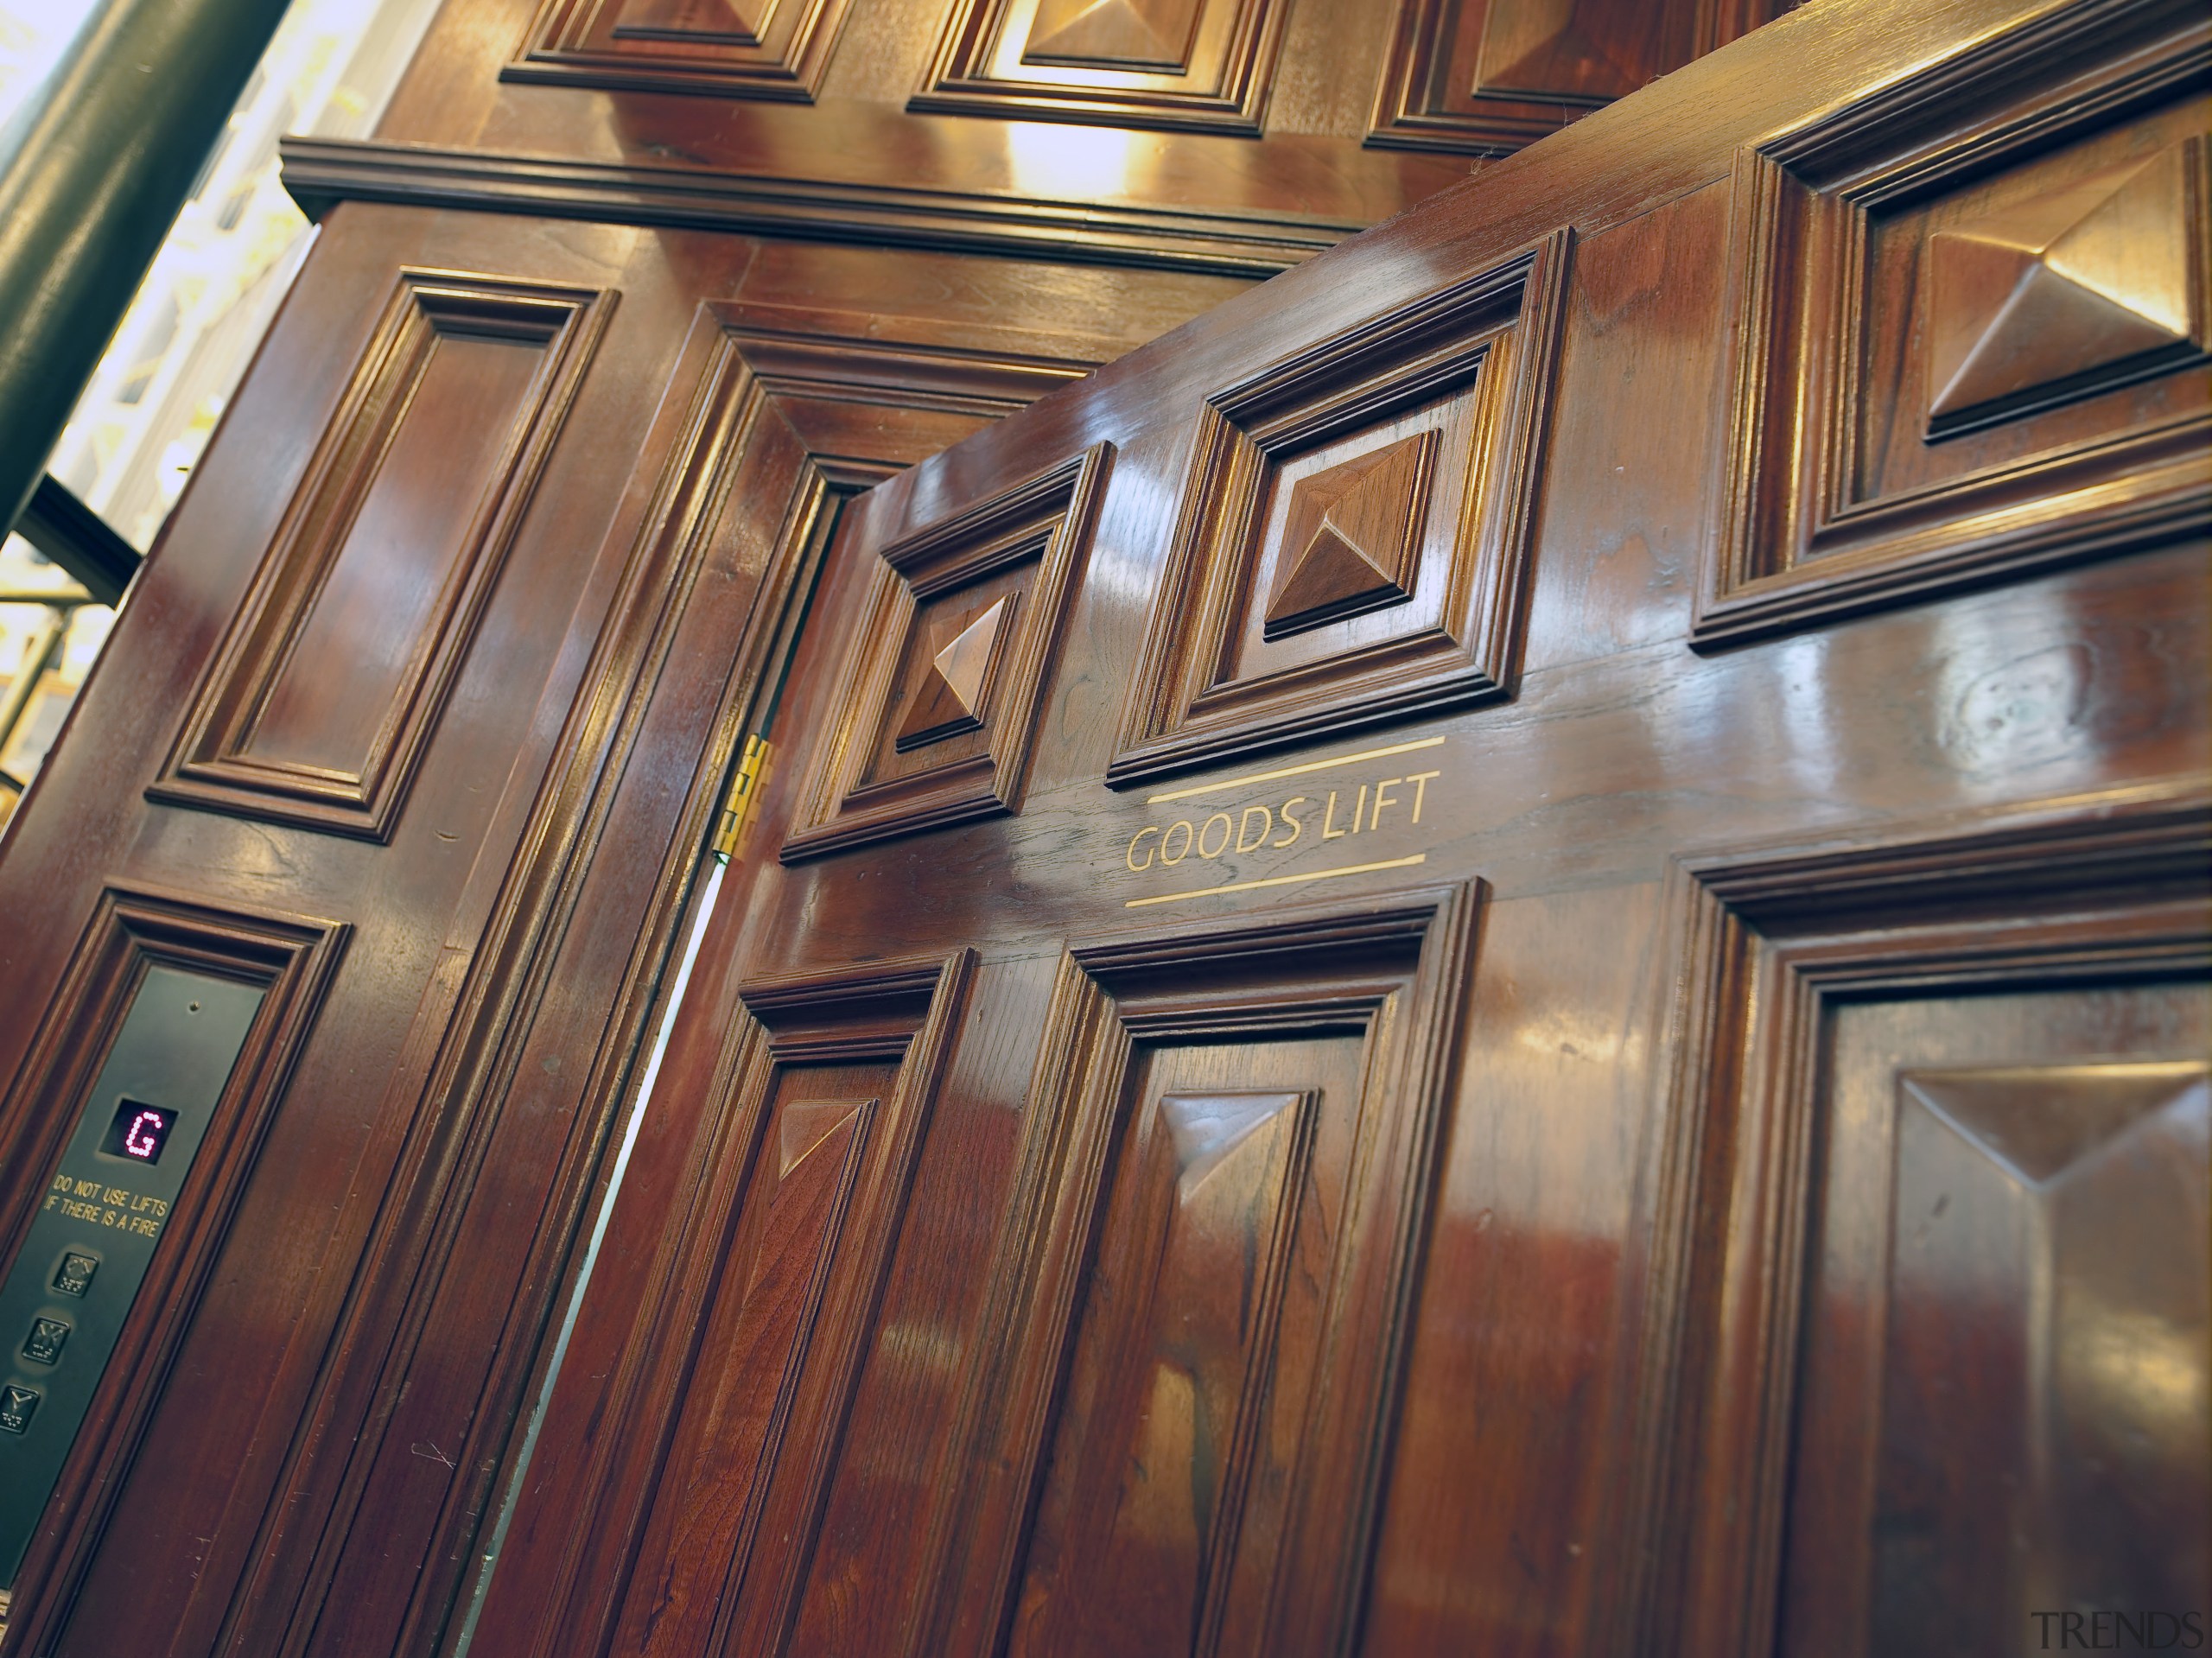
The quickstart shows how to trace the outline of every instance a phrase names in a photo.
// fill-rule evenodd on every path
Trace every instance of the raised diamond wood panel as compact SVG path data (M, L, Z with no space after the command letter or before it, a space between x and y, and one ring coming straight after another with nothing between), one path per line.
M1008 591L978 608L963 609L949 622L916 629L915 639L928 654L925 665L917 662L918 682L906 696L894 746L899 753L982 727L992 671L1002 658L1002 645L1019 594ZM949 632L951 637L940 645L936 643Z
M974 959L964 951L942 962L897 962L746 987L725 1057L726 1102L707 1132L683 1249L664 1261L667 1275L634 1313L639 1373L653 1370L651 1390L611 1432L612 1441L658 1465L658 1477L627 1500L639 1503L635 1560L614 1621L612 1650L637 1658L673 1658L706 1649L767 1650L803 1576L823 1489L877 1314L878 1299ZM687 1356L680 1368L649 1367L645 1349L671 1344ZM748 1623L731 1633L741 1591Z
M1013 1653L1295 1654L1342 1651L1352 1636L1377 1498L1378 1439L1403 1340L1472 943L1478 892L1458 886L1389 894L1352 905L1313 906L1073 944L1056 990L1031 1096L1065 1103L1032 1121L981 1326L994 1341L960 1407L959 1464L985 1475L933 1504L927 1538L930 1590L907 1624L906 1651L973 1650L1003 1623Z
M1822 118L1741 154L1735 174L1732 302L1740 319L1730 441L1693 640L1716 646L2134 546L2201 519L2212 495L2199 455L2212 420L2212 281L2203 131L2212 107L2186 84L2185 59L2130 60L2088 67L2101 25L2085 16L2056 30L2077 52L1997 42L1927 73L1923 95ZM1943 108L1956 126L1932 137L1928 109Z
M1109 780L1118 787L1259 749L1510 696L1522 606L1525 557L1539 482L1570 239L1564 231L1402 311L1374 318L1212 395L1201 415L1193 461Z
M1301 1391L1279 1347L1296 1200L1304 1185L1314 1097L1309 1093L1164 1094L1131 1123L1071 1372L1071 1388L1036 1530L1012 1651L1058 1654L1202 1651L1228 1619L1246 1490L1271 1372L1279 1394ZM1301 1305L1291 1324L1303 1331L1312 1308ZM1311 1301L1311 1280L1298 1285L1300 1300Z
M1787 6L1767 0L1402 0L1368 144L1499 156L1534 141L1757 26Z
M1095 505L1110 451L1103 444L882 553L848 660L842 704L812 759L804 808L780 853L787 863L856 844L1018 810L1034 732L1076 579L1087 553Z
M1979 407L2012 403L2026 394L2085 393L2091 377L2126 371L2147 354L2189 349L2192 316L2187 151L2177 143L2152 157L1996 214L1933 233L1929 240L1930 429Z
M1288 4L1286 0L956 0L922 88L908 101L908 110L1258 136Z
M1423 519L1438 432L1433 429L1301 480L1291 493L1274 588L1264 614L1264 636L1270 640L1296 630L1412 598L1418 531Z
M812 102L825 73L849 0L542 0L524 41L499 71L502 80L620 90L671 92L785 102Z
M1966 1651L2057 1649L2061 1612L2142 1616L2196 1608L2212 1591L2212 989L2206 984L2201 798L2148 793L2102 816L2026 816L1948 837L1865 832L1845 842L1690 861L1673 1148L1662 1282L1686 1323L1659 1352L1643 1395L1652 1410L1679 1413L1651 1512L1679 1650L1728 1658L1829 1651L1939 1658Z
M1024 63L1058 62L1108 68L1150 68L1170 73L1185 73L1203 0L1041 0L1021 54Z
M1969 1650L1993 1629L2035 1630L2034 1611L2088 1605L2170 1612L2199 1604L2209 1574L2190 1550L2208 1535L2206 1490L2212 1485L2212 1229L2208 1229L2208 1073L2202 1063L2058 1065L1904 1072L1897 1078L1895 1162L1872 1509L1872 1645L1886 1653Z

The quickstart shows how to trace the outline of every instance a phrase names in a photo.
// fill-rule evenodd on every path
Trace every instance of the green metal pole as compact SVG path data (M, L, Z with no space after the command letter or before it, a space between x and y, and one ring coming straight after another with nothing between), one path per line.
M0 163L0 511L12 525L35 488L48 454L286 8L289 0L111 0L80 35L33 105L13 124L22 140Z

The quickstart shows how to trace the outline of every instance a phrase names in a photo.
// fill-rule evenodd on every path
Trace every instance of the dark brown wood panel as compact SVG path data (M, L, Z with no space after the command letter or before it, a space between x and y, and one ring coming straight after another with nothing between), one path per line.
M12 1261L23 1243L55 1159L148 969L160 965L238 980L263 989L263 998L207 1127L196 1166L162 1223L163 1237L111 1352L103 1383L13 1585L7 1635L17 1648L54 1642L107 1529L115 1496L132 1474L139 1445L163 1399L163 1381L196 1314L302 1049L311 1038L351 931L343 924L118 884L105 889L0 1112L0 1131L26 1152L0 1166L0 1254ZM16 1595L31 1615L12 1616Z
M958 0L945 21L945 34L910 110L1246 134L1260 133L1287 0Z
M2212 309L2201 83L2212 37L2159 53L2129 54L2110 22L2088 11L1932 67L1887 103L1817 119L1742 153L1734 180L1738 216L1731 283L1739 351L1729 466L1695 637L1714 645L2154 539L2202 518Z
M1529 537L1542 463L1570 239L1565 232L1400 311L1380 315L1209 397L1169 563L1109 781L1129 784L1224 758L1509 694L1516 671Z
M882 553L868 607L853 632L855 653L842 677L849 695L837 717L837 735L817 760L806 816L783 843L785 861L869 841L1019 809L1046 680L1057 661L1071 594L1078 582L1112 450L1100 445Z
M1041 1121L1026 1162L994 1303L1014 1307L1007 1369L977 1406L979 1464L1038 1468L1042 1491L1018 1551L1010 1650L1028 1653L1287 1652L1337 1648L1356 1614L1375 1499L1376 1401L1390 1388L1446 1090L1456 995L1471 967L1473 894L1454 891L1414 897L1393 912L1291 912L1259 928L1166 930L1140 941L1075 947L1044 1064L1096 1079L1060 1121ZM952 1528L964 1546L945 1555L948 1570L991 1589L1001 1528L1026 1508L1018 1488ZM951 1636L963 1648L990 1632L988 1616Z
M608 294L486 277L403 271L332 425L221 653L196 695L176 749L154 786L155 797L388 841L416 766L475 633L477 623L614 301Z
M1369 142L1371 145L1502 156L1556 130L1578 117L1631 92L1789 9L1787 0L1402 0Z
M947 1043L958 1021L972 962L963 955L942 962L889 964L845 975L753 986L744 994L750 1017L734 1034L724 1134L700 1161L701 1187L688 1208L704 1233L671 1257L671 1279L657 1304L639 1309L639 1341L696 1346L677 1398L633 1400L627 1436L651 1446L673 1419L612 1648L649 1655L772 1649L803 1570L859 1361L871 1336L880 1277L911 1188L914 1159L934 1102Z
M1669 1339L1681 1368L1647 1388L1654 1403L1681 1384L1685 1425L1673 1449L1680 1509L1663 1522L1662 1603L1679 1598L1681 1650L1718 1654L2038 1649L2037 1611L2190 1612L2204 1597L2212 1546L2212 1443L2189 1405L2212 1374L2204 1060L2212 1010L2202 969L2212 929L2202 885L2202 800L2149 790L2088 820L2037 813L1953 838L1892 835L1852 846L1696 861L1688 867L1685 1041L1671 1109L1683 1324Z
M520 48L500 73L507 80L616 90L711 93L721 97L809 102L818 90L848 0L543 0Z
M376 144L317 146L326 232L0 861L0 1060L26 1051L103 891L162 887L213 909L324 915L354 930L147 1409L67 1601L27 1581L16 1622L48 1650L541 1658L653 1652L1344 1651L1712 1655L2024 1643L2054 1595L2116 1618L2202 1597L2203 1433L2168 1407L2203 1377L2202 1048L2212 596L2177 455L2201 426L2202 12L2173 0L1988 0L1804 8L1577 120L1357 244L1318 251L1465 164L1363 148L1385 33L1344 0L1288 7L1259 137L906 111L944 20L934 0L853 5L811 105L503 80L536 0L458 0ZM620 297L517 524L386 842L144 797L345 402L403 269ZM1029 8L1017 32L1044 80L1195 65L1209 7ZM1595 10L1520 6L1484 41L1596 98ZM773 710L772 753L729 867L697 879L731 755ZM739 32L690 4L614 8L637 42ZM1834 488L1776 497L1774 534L1742 516L1789 452ZM308 675L288 715L302 744L340 743L350 704L322 726ZM1662 7L1614 68L1662 57Z

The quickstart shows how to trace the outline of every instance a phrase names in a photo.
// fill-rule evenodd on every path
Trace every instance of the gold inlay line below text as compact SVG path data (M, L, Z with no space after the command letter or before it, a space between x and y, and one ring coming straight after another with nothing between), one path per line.
M1155 895L1125 900L1125 907L1139 907L1202 897L1409 867L1425 863L1427 854L1421 853L1395 859L1339 867L1319 871L1243 880L1178 893Z
M1147 804L1168 803L1235 788L1438 746L1445 742L1446 737L1438 735L1328 759L1305 762L1258 773L1246 775L1147 797Z

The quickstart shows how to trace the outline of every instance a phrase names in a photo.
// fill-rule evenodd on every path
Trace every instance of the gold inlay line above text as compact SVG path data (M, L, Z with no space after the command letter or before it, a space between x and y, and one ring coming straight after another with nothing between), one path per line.
M1246 775L1147 797L1147 804L1163 804L1252 785L1441 746L1446 740L1442 734L1324 759L1306 762L1257 773Z
M1212 886L1125 900L1125 907L1139 907L1222 893L1227 893L1424 864L1427 854L1421 853L1395 859L1335 867L1313 872L1237 881ZM1395 753L1402 750L1387 750L1381 753Z

